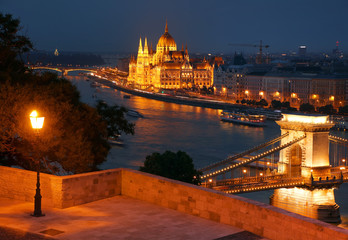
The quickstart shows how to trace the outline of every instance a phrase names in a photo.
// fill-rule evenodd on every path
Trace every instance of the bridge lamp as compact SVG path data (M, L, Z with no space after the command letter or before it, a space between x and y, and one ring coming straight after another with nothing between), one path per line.
M260 173L261 178L263 175L263 173Z
M346 159L342 159L343 166L344 165L346 164Z
M42 214L41 207L41 199L42 197L40 191L40 158L38 159L37 174L36 193L34 199L35 197L34 213L31 215L37 217L45 216L46 215ZM44 121L44 117L38 117L38 114L36 110L33 110L30 115L30 119L32 127L36 132L37 138L39 137L39 131L42 129Z
M211 183L214 181L211 179L208 180L210 184Z

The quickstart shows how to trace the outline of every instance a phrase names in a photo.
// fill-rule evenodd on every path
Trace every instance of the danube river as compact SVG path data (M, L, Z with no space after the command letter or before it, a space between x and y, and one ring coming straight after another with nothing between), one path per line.
M263 128L258 128L232 124L219 121L219 110L168 103L136 96L132 96L129 98L124 98L125 93L109 88L99 88L97 89L90 87L90 82L79 76L69 76L68 78L75 84L80 91L81 95L81 100L93 106L96 100L100 99L110 104L117 104L137 111L144 115L144 118L127 118L136 124L135 131L135 135L121 135L125 145L124 147L113 147L110 152L107 161L100 167L103 169L108 169L121 167L137 169L142 165L146 157L154 152L162 153L167 150L175 152L180 150L188 153L193 159L196 168L201 168L211 163L219 161L224 159L228 156L241 152L257 145L263 143L272 138L280 135L280 128L274 121L267 121L267 126ZM340 208L342 219L342 227L348 228L348 183L341 186L335 193L336 201ZM268 198L272 195L273 191L266 191L262 192L239 194L242 196L267 203L269 202ZM343 132L334 132L334 134L348 139L348 135Z

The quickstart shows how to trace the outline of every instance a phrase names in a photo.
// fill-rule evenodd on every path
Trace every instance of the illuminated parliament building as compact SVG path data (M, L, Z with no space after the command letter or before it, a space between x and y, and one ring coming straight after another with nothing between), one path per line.
M197 87L202 88L206 86L207 88L213 86L213 66L209 64L207 60L196 60L190 59L186 46L185 51L182 44L182 49L178 51L177 49L177 45L173 37L168 33L168 26L166 22L164 34L159 38L155 52L152 48L152 43L149 48L146 37L145 39L143 48L141 37L140 39L137 58L132 57L129 64L129 70L128 83L142 89L145 89L153 87L159 89L173 89Z

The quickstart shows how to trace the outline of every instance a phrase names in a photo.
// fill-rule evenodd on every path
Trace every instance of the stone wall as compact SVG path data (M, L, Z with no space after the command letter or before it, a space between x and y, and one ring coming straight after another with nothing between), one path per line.
M121 194L121 169L110 169L112 170L107 170L88 173L65 176L60 177L62 181L62 195L61 208L65 208L86 203L115 196Z
M64 176L57 176L41 173L40 177L42 201L43 206L60 208L64 208L82 204L118 195L121 193L121 169L114 169L89 173ZM24 201L34 202L37 174L35 172L19 169L0 166L0 197L4 197Z
M216 191L160 177L127 169L123 169L122 174L122 195L128 196L182 212L226 224L238 227L270 239L284 240L295 239L348 239L348 231L323 222L305 217L265 204L233 195L226 194Z
M102 171L68 176L55 176L41 173L41 188L43 207L65 208L106 198L121 194L130 197L182 212L240 228L270 239L284 240L293 239L348 239L348 231L317 220L305 217L265 204L233 195L226 194L208 189L128 169L114 169ZM14 199L33 202L36 188L36 172L0 166L0 197L4 197Z

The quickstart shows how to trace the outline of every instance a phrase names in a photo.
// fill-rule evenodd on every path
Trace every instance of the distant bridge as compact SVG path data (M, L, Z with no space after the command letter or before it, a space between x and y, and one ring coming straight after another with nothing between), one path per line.
M94 68L75 68L61 67L57 67L39 66L29 66L30 69L37 70L49 70L54 71L61 72L63 76L68 75L69 72L76 71L85 71L90 72L97 73L97 70Z

